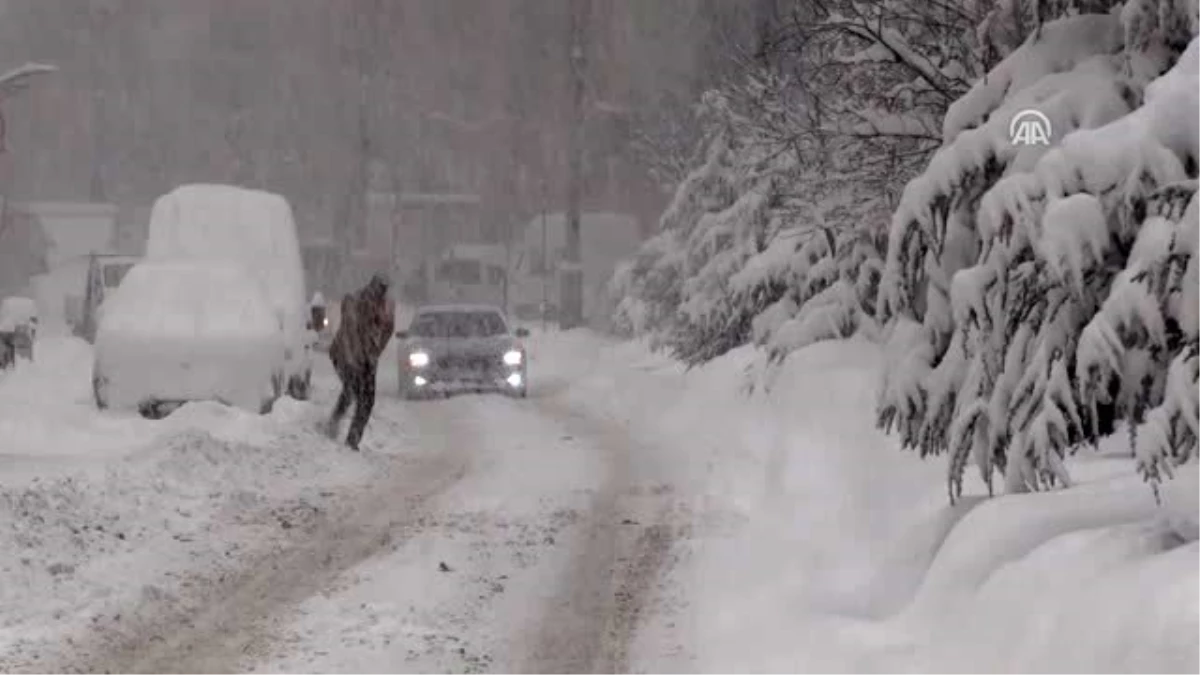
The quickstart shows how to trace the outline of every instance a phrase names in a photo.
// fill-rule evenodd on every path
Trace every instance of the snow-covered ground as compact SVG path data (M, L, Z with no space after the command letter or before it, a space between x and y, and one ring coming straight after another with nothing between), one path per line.
M1096 452L1084 450L1069 466L1079 484L1069 491L984 498L985 488L977 482L958 506L947 506L943 464L899 452L895 441L873 429L871 415L880 364L879 348L865 341L822 343L792 354L770 391L747 395L740 389L755 366L755 352L745 347L690 372L636 343L614 344L583 333L547 339L540 352L545 360L589 364L564 395L577 407L618 420L673 466L677 485L743 525L720 536L678 541L688 563L676 572L685 584L692 651L687 660L655 659L653 620L642 631L648 670L777 671L996 671L1193 672L1200 668L1200 614L1198 610L1197 471L1194 465L1166 488L1162 508L1134 473L1124 433Z
M36 344L36 362L0 376L0 580L0 665L5 669L50 658L68 642L84 643L102 633L110 642L138 631L149 618L128 615L149 600L159 605L173 603L184 594L180 587L183 573L214 578L295 535L315 515L313 505L323 493L363 483L390 466L386 459L373 454L334 454L334 446L316 433L317 407L283 398L270 416L259 416L215 404L190 404L162 421L147 421L133 414L97 412L90 396L91 348L76 338L48 337Z
M1192 671L1199 669L1196 468L1168 485L1161 509L1115 444L1080 456L1070 466L1080 485L1064 492L982 498L977 495L947 507L943 466L902 452L869 419L881 360L876 346L863 341L825 343L793 353L769 392L740 391L757 357L745 348L688 373L636 343L617 343L584 331L532 337L529 400L477 395L415 404L397 400L393 352L381 370L380 399L361 454L351 452L315 433L335 388L325 371L312 404L284 399L268 417L209 404L190 404L160 422L94 409L89 398L90 347L72 338L42 338L36 361L0 378L0 666L5 670L244 670L336 672L497 671Z

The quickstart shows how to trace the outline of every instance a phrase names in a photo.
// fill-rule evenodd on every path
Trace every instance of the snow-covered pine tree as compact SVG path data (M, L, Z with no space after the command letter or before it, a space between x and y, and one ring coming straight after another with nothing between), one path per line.
M982 66L973 55L974 33L963 29L972 14L908 0L869 3L852 0L839 0L814 7L799 5L774 42L796 56L780 70L801 70L802 76L787 99L793 105L787 114L772 115L774 137L801 144L800 163L783 201L788 226L730 282L741 304L781 286L787 290L754 320L754 340L765 348L764 362L755 375L759 385L789 353L819 340L841 338L864 330L875 336L875 298L886 248L886 222L906 179L917 174L927 154L936 148L938 122L950 102L969 87L969 76Z
M654 348L668 348L679 314L688 261L687 242L707 214L724 210L736 199L731 173L736 159L734 131L727 99L718 92L706 93L700 108L701 117L708 130L703 141L704 162L693 170L676 189L672 200L661 217L657 234L644 243L633 257L619 265L609 285L609 292L615 303L614 322L618 329L630 336L648 336Z
M1102 436L1115 420L1137 426L1154 409L1153 439L1139 444L1144 472L1153 479L1164 466L1195 456L1195 396L1188 400L1180 383L1196 373L1185 336L1194 334L1195 313L1182 312L1172 284L1191 265L1190 240L1177 230L1197 225L1182 213L1197 173L1196 88L1196 5L1191 2L1132 0L1104 14L1082 14L1049 21L1043 3L1028 39L953 105L944 119L945 143L921 176L909 183L893 220L878 308L880 317L890 322L889 363L880 395L878 424L900 431L903 444L926 455L949 452L948 483L952 501L961 494L965 467L974 462L991 490L993 472L1004 474L1009 490L1035 489L1069 480L1061 462L1069 449ZM1055 147L1018 146L1010 142L1008 126L1015 113L1035 107L1051 119ZM1006 1L1008 10L1034 5ZM1066 13L1072 3L1048 3ZM1167 317L1179 328L1166 330Z
M844 337L867 328L875 335L875 295L881 274L887 220L906 178L915 174L940 139L936 128L947 105L968 88L971 75L980 70L971 30L972 12L936 8L918 0L888 0L876 3L837 0L815 7L797 3L767 42L774 46L744 66L742 78L705 100L713 140L705 164L681 184L661 223L663 233L620 269L611 289L617 296L617 322L628 333L642 333L654 321L653 343L668 346L681 360L699 364L751 339L766 348L761 373L769 375L789 352L818 340ZM645 280L652 274L660 279L683 280L683 287L665 287L675 312L647 301ZM686 256L671 255L669 242L685 244ZM714 164L714 149L726 162Z
M780 283L767 283L743 290L732 287L731 280L751 259L766 250L774 237L787 221L785 190L796 183L801 156L796 145L780 143L773 129L788 113L785 101L790 89L786 81L768 72L749 77L745 86L733 90L735 97L725 109L724 124L729 133L732 161L727 174L731 194L737 197L724 209L707 213L699 219L686 242L688 261L680 309L670 337L673 356L690 365L702 363L750 341L754 318L781 298L787 287Z

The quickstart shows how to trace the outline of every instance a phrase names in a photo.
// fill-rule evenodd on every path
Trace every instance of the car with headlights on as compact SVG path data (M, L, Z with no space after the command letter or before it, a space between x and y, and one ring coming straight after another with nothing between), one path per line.
M449 394L458 391L498 391L519 397L527 396L527 354L523 339L529 336L524 328L511 329L504 313L495 306L462 304L425 306L416 311L408 329L395 333L401 344L398 351L400 392L404 398L410 399Z

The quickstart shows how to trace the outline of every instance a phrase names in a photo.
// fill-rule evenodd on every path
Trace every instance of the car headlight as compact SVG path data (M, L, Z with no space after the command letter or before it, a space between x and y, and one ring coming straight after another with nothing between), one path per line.
M523 360L523 355L520 351L514 350L510 350L503 355L503 362L509 366L517 366L521 364Z
M427 366L429 364L430 360L429 354L420 351L410 353L408 358L410 366L420 368Z

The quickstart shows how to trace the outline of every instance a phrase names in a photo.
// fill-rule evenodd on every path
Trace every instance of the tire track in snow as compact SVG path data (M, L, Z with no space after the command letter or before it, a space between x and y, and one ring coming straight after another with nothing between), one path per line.
M306 532L299 532L279 547L250 557L240 565L239 571L216 579L199 574L181 579L182 598L152 594L125 614L127 618L117 629L101 630L71 645L72 655L55 664L29 664L37 672L239 672L239 664L266 651L270 638L270 617L329 586L341 573L396 543L394 532L413 530L409 526L427 513L432 500L459 480L467 472L469 455L463 445L450 442L454 430L446 425L453 420L431 409L420 416L421 438L443 440L436 449L423 448L421 460L400 461L378 482L339 494ZM396 427L394 401L381 399L378 407L381 426ZM257 515L264 520L272 519L278 508L277 502Z
M630 650L641 620L668 562L680 530L669 522L668 506L661 497L670 494L670 489L652 490L655 504L646 513L629 513L628 498L642 492L637 488L630 455L634 452L648 452L623 427L593 418L558 400L555 392L535 399L539 410L601 453L607 468L604 482L593 501L571 567L561 584L564 593L546 610L530 641L530 651L520 670L527 672L629 672ZM625 534L631 527L641 528L636 537ZM644 524L625 516L644 518Z

